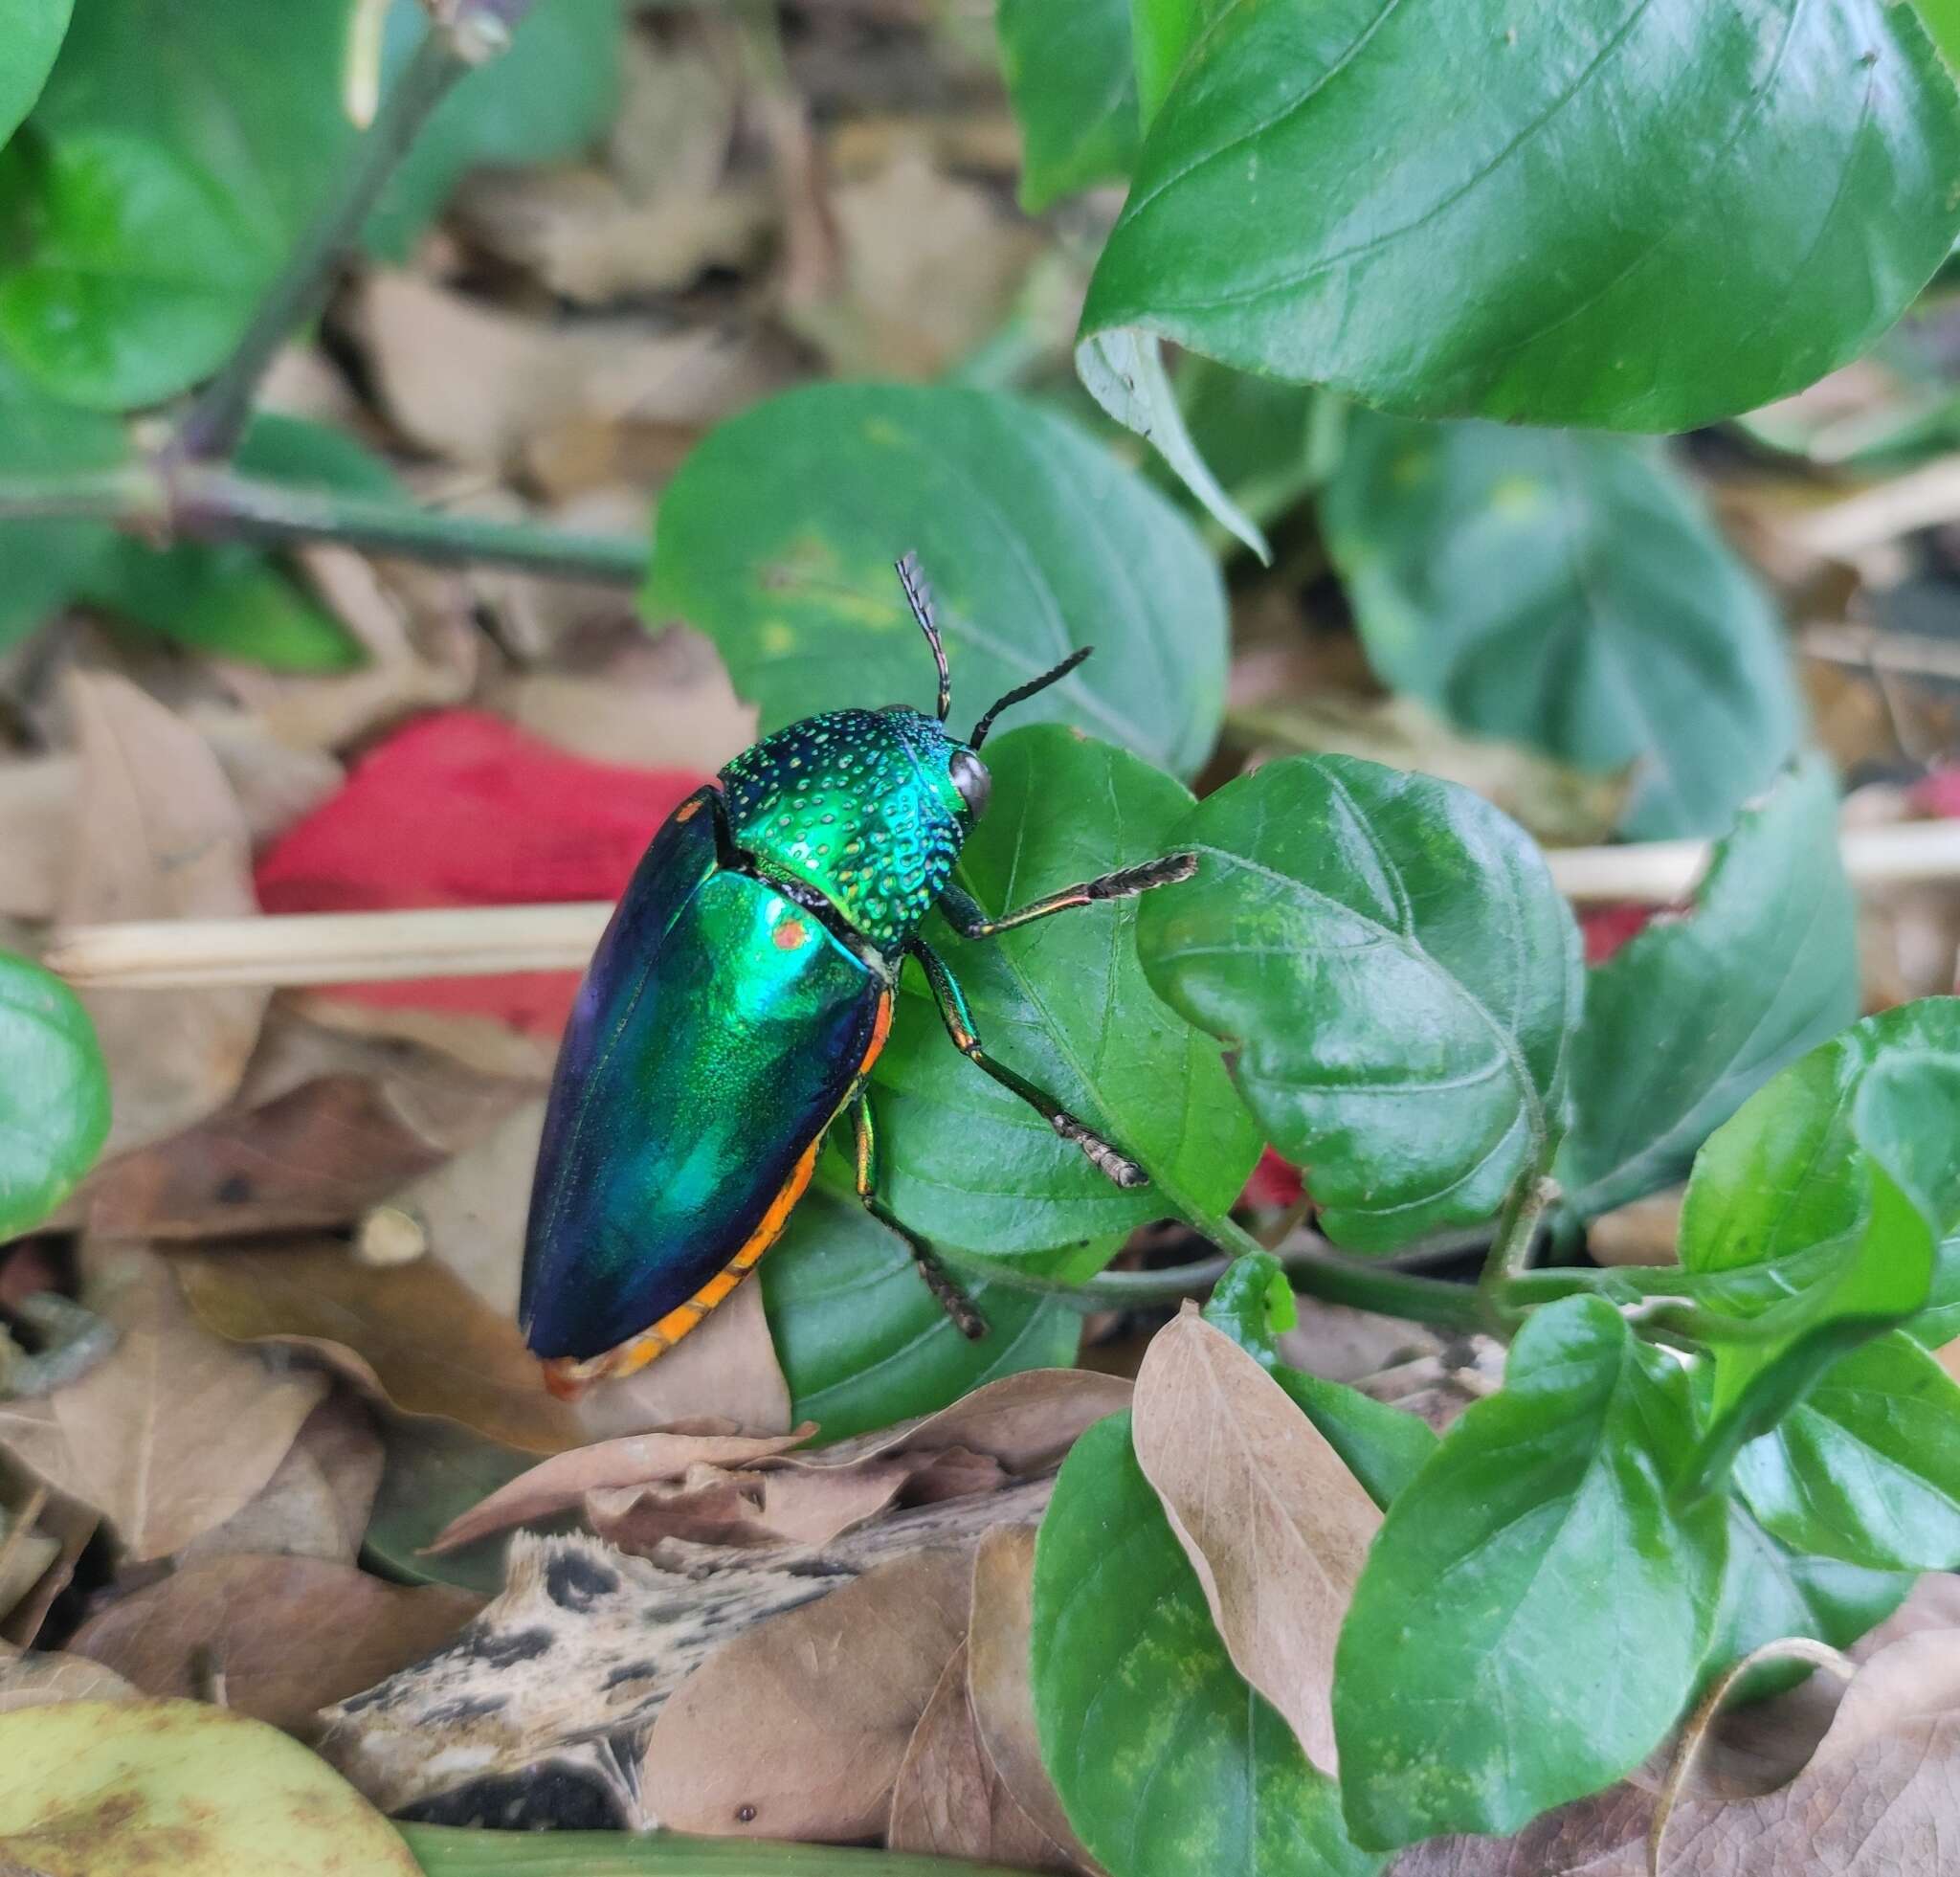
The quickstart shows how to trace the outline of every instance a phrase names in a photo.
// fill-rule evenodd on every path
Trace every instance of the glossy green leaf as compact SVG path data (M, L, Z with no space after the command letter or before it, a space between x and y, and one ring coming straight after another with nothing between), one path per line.
M1385 1509L1437 1449L1437 1435L1415 1415L1376 1400L1348 1386L1294 1369L1280 1361L1276 1334L1298 1320L1295 1301L1280 1261L1268 1253L1247 1254L1236 1260L1214 1288L1204 1307L1205 1318L1254 1355L1303 1411L1378 1506Z
M1128 1192L1114 1185L1032 1108L954 1050L917 966L907 971L891 1040L873 1072L884 1192L900 1216L929 1239L983 1254L1026 1252L1131 1228L1169 1215L1204 1219L1230 1210L1259 1153L1261 1136L1227 1077L1215 1039L1194 1029L1153 994L1136 953L1138 900L1081 905L985 942L962 941L936 916L924 930L962 986L983 1046L1140 1162L1152 1184ZM992 799L963 852L955 877L989 911L1005 911L1052 891L1175 851L1172 836L1193 805L1187 789L1126 752L1057 726L1039 726L988 742Z
M1562 1126L1570 1036L1578 1016L1582 981L1576 929L1536 847L1506 817L1463 788L1348 757L1276 760L1211 794L1173 834L1172 844L1202 856L1196 879L1147 896L1140 914L1138 947L1152 988L1195 1025L1225 1040L1240 1092L1279 1151L1308 1168L1323 1227L1341 1245L1389 1251L1426 1232L1490 1218L1521 1173L1544 1164Z
M1238 1676L1212 1622L1201 1587L1131 1451L1128 1414L1110 1417L1080 1437L1062 1468L1037 1541L1034 1579L1033 1687L1042 1755L1074 1828L1101 1864L1125 1877L1362 1877L1380 1868L1380 1860L1354 1848L1342 1823L1337 1786L1309 1763L1284 1721Z
M1686 917L1656 921L1589 974L1572 1065L1573 1118L1557 1165L1568 1209L1588 1218L1681 1180L1706 1137L1781 1066L1842 1030L1858 1014L1859 987L1854 902L1837 843L1837 789L1827 763L1812 756L1779 780L1769 799L1744 813L1732 834L1718 846Z
M79 587L89 602L197 650L287 671L336 673L361 664L366 655L345 626L282 571L274 558L244 545L186 542L159 550L132 538L118 539ZM237 467L250 475L299 488L339 490L373 498L407 498L389 467L348 436L327 427L272 413L255 418L237 452Z
M1712 1307L1753 1317L1828 1284L1873 1233L1873 1175L1855 1125L1860 1091L1876 1067L1928 1076L1926 1100L1960 1075L1960 998L1922 999L1865 1018L1792 1064L1757 1093L1701 1149L1683 1205L1680 1236L1682 1262ZM1960 1219L1960 1161L1949 1160L1936 1119L1929 1128L1902 1128L1887 1163L1918 1189L1921 1203L1950 1236ZM1931 1302L1942 1300L1939 1265L1955 1263L1956 1241L1949 1235L1936 1262Z
M1063 7L1047 0L999 0L997 22L1004 76L1024 145L1020 203L1031 212L1038 212L1059 198L1092 185L1127 176L1139 141L1137 83L1131 46L1130 0L1073 0Z
M1074 1366L1082 1318L1060 1298L961 1278L991 1328L988 1336L969 1342L949 1320L918 1275L905 1245L852 1199L817 1188L806 1196L761 1267L767 1316L791 1393L794 1419L815 1420L824 1442L934 1411L987 1382L1030 1368ZM1102 1268L1119 1243L1103 1240L1012 1261L1033 1274L1079 1281Z
M1193 46L1214 20L1226 11L1230 0L1132 0L1131 20L1141 120L1146 129L1156 115Z
M1192 444L1235 506L1252 522L1263 526L1298 504L1325 472L1325 406L1336 402L1312 390L1235 371L1192 353L1179 360L1174 392ZM1175 493L1183 484L1159 456L1151 458L1150 468Z
M107 416L60 403L48 395L0 350L0 474L10 478L52 477L113 466L126 452L121 426ZM0 648L43 623L71 599L86 573L113 549L117 536L105 525L84 522L0 523Z
M513 168L576 157L605 131L618 107L624 0L551 0L526 12L506 55L488 61L462 79L426 123L394 174L364 235L369 248L390 260L404 260L414 236L439 213L457 182L473 168L491 166ZM426 10L415 0L396 0L387 26L388 70L398 73L426 30Z
M1734 1464L1734 1485L1766 1530L1793 1549L1884 1571L1960 1568L1960 1389L1933 1357L1902 1332L1893 1332L1840 1358L1773 1432L1744 1445Z
M0 1241L28 1229L56 1208L92 1164L107 1133L111 1109L107 1073L89 1017L76 996L56 977L23 959L0 951Z
M1340 464L1323 498L1324 524L1373 667L1391 687L1422 697L1466 731L1526 743L1583 770L1634 772L1623 830L1647 838L1726 833L1740 804L1769 785L1794 744L1800 713L1779 626L1763 592L1707 518L1697 496L1653 445L1638 440L1479 424L1426 425L1354 411Z
M1445 1831L1508 1833L1549 1807L1601 1789L1639 1763L1679 1717L1709 1643L1722 1587L1726 1515L1717 1499L1675 1508L1668 1492L1693 1440L1685 1374L1663 1353L1640 1345L1610 1305L1581 1297L1534 1312L1512 1345L1502 1392L1472 1406L1389 1511L1355 1591L1337 1654L1334 1709L1348 1822L1360 1842L1390 1847Z
M994 699L1088 643L1099 655L1008 720L1066 722L1187 776L1201 765L1215 741L1224 701L1226 625L1223 591L1211 558L1176 508L1072 424L1007 396L947 388L821 383L777 396L718 427L690 456L662 496L646 611L653 621L682 616L716 639L740 694L759 704L765 732L824 708L905 702L930 707L934 668L891 567L898 555L915 549L934 589L952 674L955 726L964 730Z
M0 279L0 345L53 395L85 407L117 411L159 402L215 367L237 337L265 272L252 259L228 201L171 149L140 137L107 130L18 141L0 166L0 226L8 229L13 260Z
M45 82L69 24L73 0L0 0L0 145L5 143L32 108Z
M1917 1580L1915 1573L1876 1571L1793 1551L1769 1534L1738 1500L1727 1501L1728 1538L1722 1598L1695 1698L1724 1672L1761 1645L1789 1637L1805 1637L1844 1649L1892 1614ZM1801 1665L1765 1665L1743 1683L1741 1699L1764 1698L1801 1680L1808 1670Z
M1880 0L1586 0L1503 15L1437 0L1274 0L1229 8L1187 60L1144 140L1128 201L1096 269L1083 318L1084 336L1140 326L1244 369L1336 387L1388 411L1660 431L1683 430L1769 402L1849 360L1896 319L1945 257L1960 224L1960 107L1951 78L1911 8Z

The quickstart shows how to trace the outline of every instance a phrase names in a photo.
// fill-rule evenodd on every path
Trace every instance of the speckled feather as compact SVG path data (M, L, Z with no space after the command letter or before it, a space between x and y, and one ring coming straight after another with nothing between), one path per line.
M945 886L967 832L964 806L948 773L950 756L961 747L934 719L909 709L852 709L822 713L774 733L735 758L720 773L734 838L767 872L804 883L824 894L858 932L882 950L894 948L914 930Z

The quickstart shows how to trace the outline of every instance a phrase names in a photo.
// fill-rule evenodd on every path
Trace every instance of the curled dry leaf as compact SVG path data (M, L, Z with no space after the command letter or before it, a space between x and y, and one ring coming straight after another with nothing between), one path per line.
M352 1563L359 1553L384 1465L382 1442L365 1405L339 1390L315 1408L265 1486L230 1519L196 1537L180 1555L184 1560L235 1553L279 1554Z
M72 924L145 919L247 916L256 911L251 878L250 838L242 812L210 747L191 727L124 679L99 674L75 676L70 693L82 768L58 916ZM270 994L261 988L230 987L168 992L95 990L82 993L109 1065L115 1108L107 1151L119 1152L188 1128L223 1105L237 1088L257 1038Z
M1331 1700L1336 1641L1381 1513L1331 1446L1257 1360L1188 1305L1149 1345L1136 1380L1132 1430L1135 1453L1204 1589L1214 1622L1237 1670L1285 1717L1311 1761L1331 1774L1336 1760Z
M193 1309L208 1328L234 1341L267 1341L315 1351L361 1387L405 1412L447 1417L507 1445L540 1453L560 1451L579 1441L582 1427L571 1409L544 1391L537 1367L512 1321L484 1305L438 1261L427 1257L406 1265L377 1268L360 1263L345 1244L332 1241L289 1247L182 1253L171 1260Z
M33 1647L56 1600L70 1584L81 1555L102 1522L95 1509L64 1494L40 1488L41 1503L33 1521L36 1535L53 1543L53 1554L38 1575L0 1620L0 1642L24 1649ZM0 1492L23 1509L33 1503L32 1474L0 1451Z
M300 1734L316 1732L315 1712L444 1645L481 1607L480 1598L446 1586L400 1587L344 1564L315 1558L239 1554L192 1561L159 1582L122 1598L83 1624L69 1643L70 1650L117 1671L150 1695L210 1698L220 1676L225 1706Z
M652 1728L641 1771L645 1804L661 1824L675 1830L796 1840L847 1841L873 1836L887 1821L890 1798L906 1748L938 1681L965 1631L970 1596L970 1554L939 1550L887 1564L822 1598L738 1636L712 1655L669 1700Z
M145 1250L120 1248L92 1281L89 1300L118 1330L117 1347L83 1378L43 1397L0 1403L0 1445L56 1490L96 1509L108 1521L132 1562L167 1556L233 1516L265 1486L328 1386L324 1376L308 1373L273 1374L257 1355L233 1348L195 1322L165 1263Z
M886 1840L889 1850L976 1860L1021 1868L1068 1870L1072 1862L1019 1807L986 1754L969 1694L967 1645L961 1644L949 1659L906 1748L893 1790Z

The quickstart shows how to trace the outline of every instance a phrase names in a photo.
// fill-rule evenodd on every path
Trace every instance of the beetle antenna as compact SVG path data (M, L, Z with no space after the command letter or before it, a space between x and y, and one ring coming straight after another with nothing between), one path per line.
M969 748L978 749L998 715L1005 709L1023 702L1064 678L1084 661L1094 650L1091 645L1078 650L1051 669L1026 683L1008 692L987 710L978 721L968 740Z
M908 551L895 565L913 615L930 645L936 662L938 677L937 715L939 723L946 723L950 709L950 684L947 661L936 617L931 592L920 570L916 554Z

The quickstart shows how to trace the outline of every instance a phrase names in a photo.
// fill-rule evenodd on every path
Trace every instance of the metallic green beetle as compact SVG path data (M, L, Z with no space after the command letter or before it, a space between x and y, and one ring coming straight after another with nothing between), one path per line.
M937 718L902 706L827 711L764 738L681 804L653 838L590 965L557 1062L534 1181L523 1277L521 1323L554 1392L572 1395L594 1378L628 1374L667 1351L732 1293L779 1234L810 1179L825 1129L847 1109L853 1120L857 1192L869 1212L901 1238L940 1303L969 1337L987 1327L925 1243L880 1202L867 1076L886 1039L902 959L920 961L955 1047L1028 1104L1121 1187L1147 1183L1138 1165L983 1048L958 982L917 927L933 905L968 939L984 939L1062 910L1190 878L1196 857L1183 854L1105 875L991 919L949 876L991 786L978 751L999 712L1062 679L1089 654L1086 647L992 705L963 743L947 732L950 679L929 595L909 555L898 572L938 666Z

